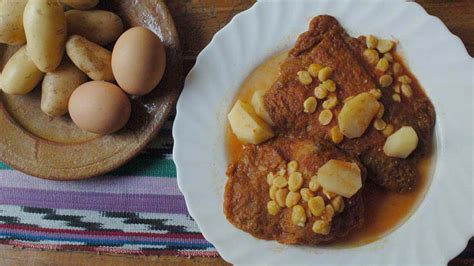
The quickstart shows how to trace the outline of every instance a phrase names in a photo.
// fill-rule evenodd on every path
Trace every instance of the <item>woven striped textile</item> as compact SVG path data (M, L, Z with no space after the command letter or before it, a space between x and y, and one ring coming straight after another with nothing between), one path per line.
M173 142L171 131L172 119L165 124L160 134L143 153L126 165L108 175L81 181L65 182L43 180L35 178L14 170L0 162L0 243L24 247L61 250L76 250L125 254L199 256L213 257L218 255L214 247L204 239L192 217L188 213L183 196L178 189L176 177L176 169L171 157Z

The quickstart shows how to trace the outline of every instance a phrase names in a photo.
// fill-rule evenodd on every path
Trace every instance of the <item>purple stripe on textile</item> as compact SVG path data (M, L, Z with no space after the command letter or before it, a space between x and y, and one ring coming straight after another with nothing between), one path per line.
M142 176L122 176L100 177L85 180L70 182L45 180L29 176L18 171L4 170L0 170L0 187L17 188L31 188L55 191L74 191L83 192L81 191L95 192L129 194L142 194L165 195L182 195L177 185L177 180L174 178L166 178Z
M76 234L66 233L52 233L40 232L29 230L20 230L12 229L0 228L0 233L2 234L6 233L13 234L22 234L30 236L40 237L57 236L55 237L67 238L73 240L82 240L87 241L88 239L92 239L96 241L100 241L102 239L113 241L127 241L131 242L136 241L146 242L147 241L162 242L163 244L170 243L178 243L203 244L209 244L209 242L204 239L196 239L192 238L188 239L184 238L162 238L154 236L153 237L133 236L127 236L99 235ZM142 242L137 244L143 244Z
M17 205L44 208L54 208L71 209L86 210L126 212L151 212L188 214L183 196L171 195L127 194L100 193L94 192L73 192L53 191L29 189L17 188L0 188L0 204Z

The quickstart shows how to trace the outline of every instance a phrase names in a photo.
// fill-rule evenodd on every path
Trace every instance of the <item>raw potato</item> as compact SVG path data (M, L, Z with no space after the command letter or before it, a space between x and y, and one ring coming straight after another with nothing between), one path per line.
M11 45L18 45L26 43L26 37L24 32L23 21L23 14L25 6L26 6L27 0L0 0L0 43L3 43Z
M111 65L111 52L108 50L90 41L83 37L76 35L72 35L66 43L66 50L67 54L73 63L89 77L93 80L98 81L114 81Z
M80 9L82 10L86 9L90 9L94 7L98 4L99 0L61 0L62 3L68 6L76 9Z
M406 126L401 128L393 134L388 137L385 143L383 148L384 152L387 156L406 159L416 148L419 140L416 131L412 127Z
M330 160L319 169L317 175L317 180L324 190L349 198L353 196L362 186L361 171L357 164L338 160Z
M257 144L261 143L273 137L274 134L271 128L256 114L251 105L240 100L238 100L228 115L228 119L231 126L232 130L239 140L246 143Z
M272 121L270 116L266 110L265 107L264 102L264 98L265 92L261 90L257 90L259 91L255 91L252 98L251 103L254 108L256 113L271 126L274 126L274 122Z
M41 108L42 111L51 116L62 116L68 112L68 104L70 96L76 88L87 81L87 76L66 58L55 71L46 73L42 85Z
M66 21L62 5L56 0L29 0L24 10L23 21L27 43L27 51L32 60L41 71L46 72L53 71L61 63L64 52L64 46L66 39Z
M23 46L10 58L6 64L0 77L0 86L3 91L8 94L24 95L28 93L35 88L36 85L40 82L44 75L44 73L39 70L28 56L26 51L26 47Z
M102 45L106 45L116 41L123 31L123 23L119 16L109 11L97 10L90 11L70 10L65 13L67 22L67 27L69 35L79 35L84 37L90 41Z
M342 134L348 138L357 138L361 136L365 131L374 117L377 113L380 107L378 102L375 97L368 93L364 92L359 94L350 100L345 103L338 116L339 127Z

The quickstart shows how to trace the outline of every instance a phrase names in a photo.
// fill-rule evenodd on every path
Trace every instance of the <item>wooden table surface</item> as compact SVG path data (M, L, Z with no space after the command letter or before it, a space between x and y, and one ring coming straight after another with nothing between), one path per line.
M251 0L171 0L167 2L175 21L182 43L184 54L184 65L186 74L194 64L196 56L210 41L215 33L226 24L236 14L252 6L255 1ZM9 246L0 246L0 265L89 265L112 266L129 265L224 265L227 264L220 258L180 258L169 256L134 256L110 255L81 252L47 251L28 249L13 248ZM453 33L462 39L470 55L474 57L474 0L417 0L431 15L439 17ZM474 237L469 243L465 251L452 261L449 265L474 265Z

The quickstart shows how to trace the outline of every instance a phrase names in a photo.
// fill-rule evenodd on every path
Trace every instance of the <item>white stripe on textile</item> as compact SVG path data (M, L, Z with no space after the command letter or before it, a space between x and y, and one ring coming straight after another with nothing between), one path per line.
M143 224L127 223L128 218L116 217L105 217L103 213L99 211L81 210L57 209L47 209L54 211L55 216L77 217L79 223L94 223L99 224L100 229L120 230L126 232L161 233L168 233L168 231L152 229L150 224ZM36 225L42 228L86 230L88 229L85 227L71 225L69 221L63 220L59 217L55 219L45 219L46 213L37 213L25 212L20 206L6 205L0 205L0 215L5 216L14 217L19 219L19 224L32 225ZM154 213L133 213L138 216L137 219L158 219L162 220L163 224L169 226L180 226L184 232L200 233L199 229L194 221L188 215L182 214Z

